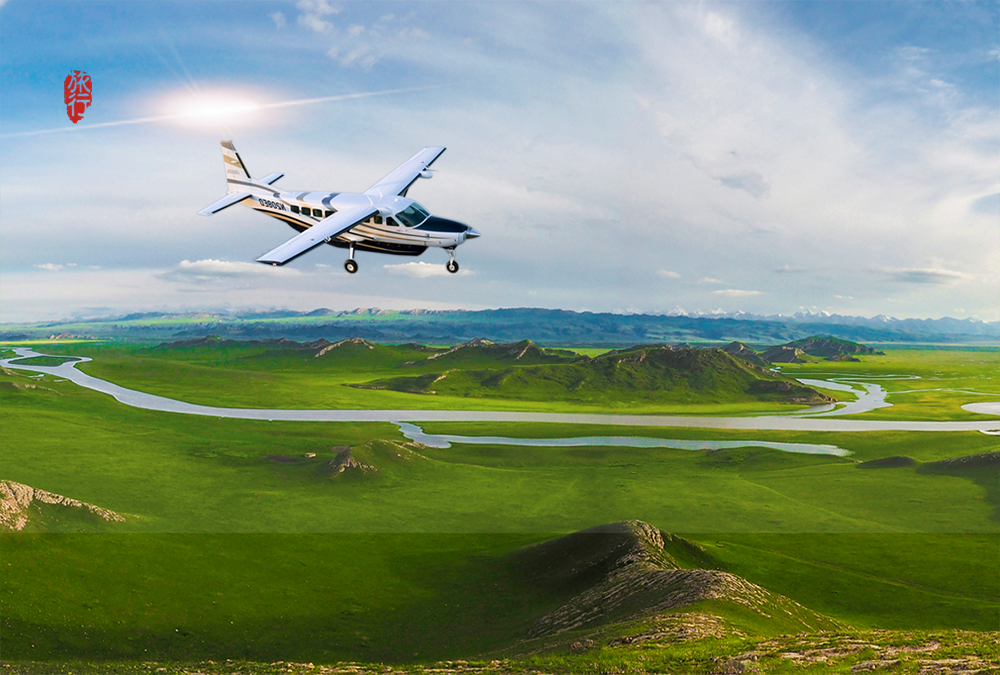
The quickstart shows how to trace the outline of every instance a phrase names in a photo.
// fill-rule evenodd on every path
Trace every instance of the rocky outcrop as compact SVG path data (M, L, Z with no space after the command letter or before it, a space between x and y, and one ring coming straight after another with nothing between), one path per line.
M125 518L116 512L90 504L11 481L0 480L0 530L8 530L21 531L28 524L31 505L36 502L60 506L68 508L84 510L106 521L113 522L125 522Z
M327 353L347 345L354 345L371 350L375 350L375 345L365 339L356 337L339 341L335 343L329 344L319 349L313 357L317 358L321 357Z
M805 353L800 349L784 345L779 345L768 348L761 355L762 358L771 363L802 363L805 361L801 357Z
M528 638L551 636L606 621L620 621L640 615L657 614L692 605L703 600L720 599L740 604L765 616L775 608L805 610L800 605L733 574L713 569L682 569L664 549L664 536L657 528L640 521L625 521L585 530L530 547L517 554L522 567L533 570L535 584L543 584L551 591L574 590L571 599L538 620L528 631Z
M359 471L364 472L377 470L374 466L363 463L354 458L349 447L335 447L330 449L338 452L335 457L325 465L325 471L332 475L336 475L351 471Z
M733 356L744 360L760 368L769 368L769 363L762 356L742 342L734 341L723 347L722 350Z

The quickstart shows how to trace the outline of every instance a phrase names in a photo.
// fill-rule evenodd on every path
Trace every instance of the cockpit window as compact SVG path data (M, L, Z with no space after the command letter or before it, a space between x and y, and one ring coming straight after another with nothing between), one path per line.
M406 227L414 227L419 225L425 221L430 215L422 206L414 202L404 210L395 215Z

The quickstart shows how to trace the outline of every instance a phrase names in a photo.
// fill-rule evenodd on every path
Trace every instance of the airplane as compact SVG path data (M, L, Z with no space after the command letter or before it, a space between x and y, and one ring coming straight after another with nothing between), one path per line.
M231 141L221 141L229 194L200 211L199 215L212 215L238 203L285 222L301 233L256 259L263 264L282 265L324 243L349 250L349 257L343 265L348 273L355 274L359 266L354 259L356 249L396 255L419 256L429 247L443 248L450 254L446 269L455 274L460 269L454 255L456 246L481 235L474 229L461 223L434 216L418 203L406 197L407 191L420 178L431 178L430 165L445 151L445 147L429 147L422 150L363 193L328 193L301 191L277 191L270 186L283 177L283 173L275 173L253 180Z

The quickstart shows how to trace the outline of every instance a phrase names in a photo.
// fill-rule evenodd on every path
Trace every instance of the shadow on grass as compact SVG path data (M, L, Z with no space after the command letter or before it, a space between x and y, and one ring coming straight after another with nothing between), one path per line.
M946 475L964 478L972 481L984 489L986 499L994 508L991 519L1000 523L1000 452L991 452L937 461L925 464L918 468L916 472L924 474Z

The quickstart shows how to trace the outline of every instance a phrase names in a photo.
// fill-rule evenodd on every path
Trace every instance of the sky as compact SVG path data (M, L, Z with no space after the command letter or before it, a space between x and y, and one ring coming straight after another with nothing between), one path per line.
M0 0L0 321L7 323L159 311L463 308L540 307L599 312L788 314L811 311L860 316L1000 319L1000 1L507 2L336 2L325 0L230 2L72 2ZM446 146L431 180L420 180L408 193L436 215L466 223L483 235L457 248L458 275L445 272L446 252L434 248L415 258L358 252L359 273L344 272L345 250L323 246L278 269L253 261L296 233L280 222L238 206L207 218L196 213L226 194L221 140L232 140L252 175L285 172L276 188L360 193L425 146ZM93 102L76 125L68 119L62 81L75 69L92 76Z

